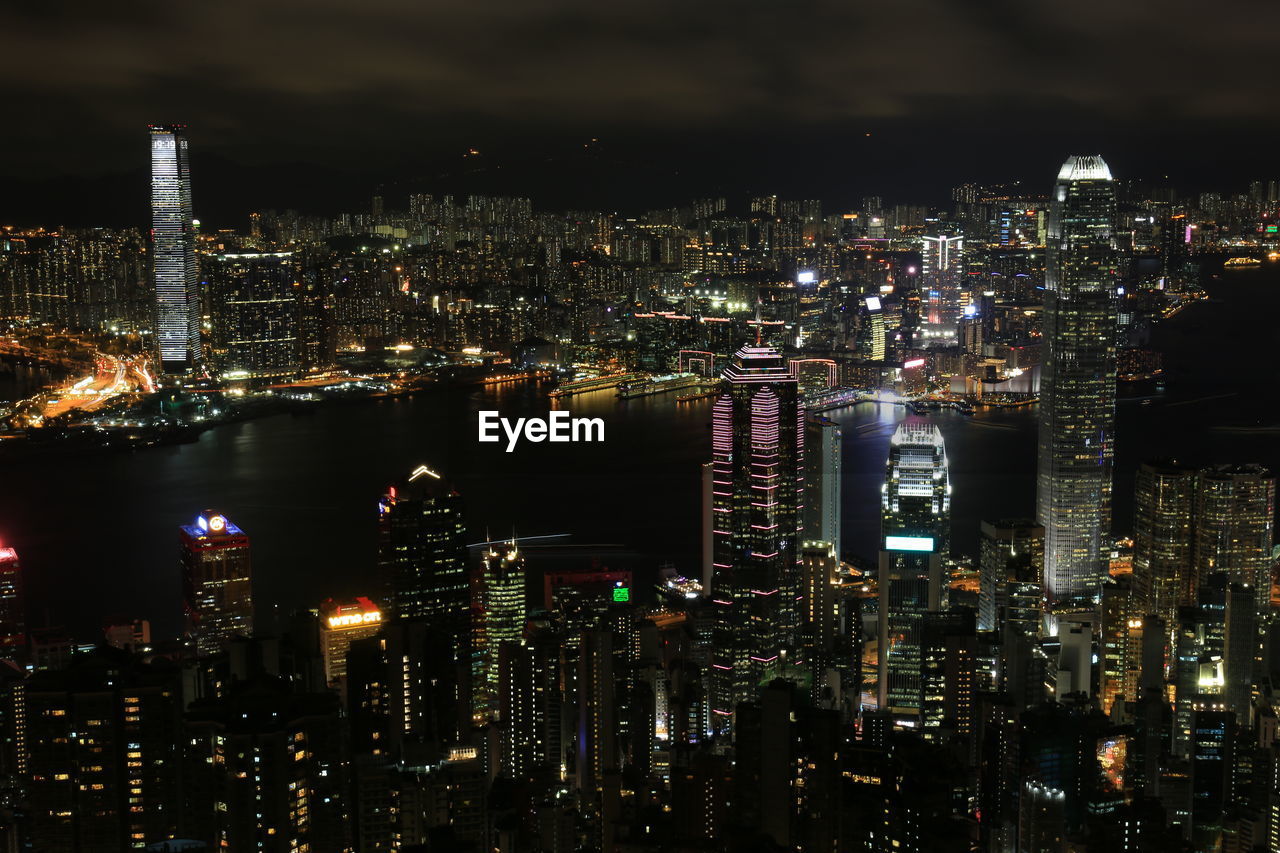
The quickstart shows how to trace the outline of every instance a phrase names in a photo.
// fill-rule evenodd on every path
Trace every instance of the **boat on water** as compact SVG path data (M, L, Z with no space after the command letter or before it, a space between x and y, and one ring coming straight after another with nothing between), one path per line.
M701 385L703 379L694 373L675 373L666 375L647 378L636 381L623 383L618 385L617 396L622 399L628 399L664 393L691 388Z
M1261 266L1262 261L1254 257L1242 256L1230 258L1223 263L1224 269L1249 269Z

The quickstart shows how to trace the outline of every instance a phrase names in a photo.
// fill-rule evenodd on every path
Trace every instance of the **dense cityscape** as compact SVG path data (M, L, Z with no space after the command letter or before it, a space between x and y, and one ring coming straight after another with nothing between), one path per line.
M610 411L642 400L692 413L702 425L698 458L676 486L698 510L696 548L678 539L595 546L592 530L527 530L476 514L450 449L426 442L365 501L378 541L354 572L361 590L331 589L299 608L255 592L254 539L289 532L242 529L237 505L180 507L170 570L183 589L168 611L115 617L104 602L97 633L31 599L23 531L0 518L0 729L0 835L9 851L801 851L1280 851L1280 633L1274 477L1269 459L1206 459L1194 433L1174 459L1125 445L1135 476L1117 476L1117 406L1160 399L1170 382L1157 332L1202 308L1228 282L1271 275L1280 258L1280 180L1194 192L1113 173L1102 155L1075 154L1036 183L956 184L946 205L867 196L852 210L778 195L698 198L650 211L544 211L530 198L376 193L364 210L328 216L262 209L234 228L203 228L190 151L199 129L150 126L150 227L0 229L0 465L118 455L125 463L192 445L233 424L410 398L428 400L476 441L476 413L448 402L459 389L521 389L547 424L593 399L592 415L555 440L610 442ZM1012 463L1034 473L1035 497L1016 517L984 513L978 531L953 525L954 459L940 424L1026 411L1036 418L1035 453ZM843 461L871 438L843 417L869 409L891 424L874 505L851 498ZM593 471L592 499L606 504L628 485L611 469ZM867 552L843 530L850 517L874 522L878 547ZM660 519L671 507L646 494L640 512ZM1243 437L1280 427L1229 423Z

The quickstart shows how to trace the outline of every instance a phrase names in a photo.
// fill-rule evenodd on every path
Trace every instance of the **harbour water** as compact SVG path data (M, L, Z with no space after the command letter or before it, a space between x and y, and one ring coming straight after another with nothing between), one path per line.
M0 475L0 542L18 548L24 571L30 623L43 626L47 613L85 639L94 638L105 615L149 618L160 637L180 630L181 610L176 528L209 507L231 518L253 538L254 584L260 620L334 596L369 593L376 557L376 502L387 484L422 463L448 475L464 497L472 539L569 533L577 543L618 543L642 552L650 567L664 561L694 572L699 554L699 465L709 454L710 401L676 404L676 393L619 400L612 389L553 401L529 384L436 392L405 398L330 404L307 416L282 415L211 429L193 443L117 453L36 456L5 462ZM1141 459L1173 455L1193 463L1256 461L1280 470L1280 415L1274 402L1276 362L1271 320L1280 308L1280 272L1271 264L1259 271L1229 272L1209 282L1212 299L1192 306L1158 328L1152 345L1165 353L1167 390L1157 396L1124 399L1119 405L1115 499L1117 532L1130 528L1133 474ZM953 548L973 554L981 518L1031 515L1034 508L1036 412L1032 409L934 413L946 441L953 482ZM844 536L846 552L874 558L879 522L879 492L890 434L906 410L892 405L863 404L829 413L844 426ZM605 442L598 444L519 444L514 451L476 440L477 411L495 408L508 418L544 414L551 406L606 420Z

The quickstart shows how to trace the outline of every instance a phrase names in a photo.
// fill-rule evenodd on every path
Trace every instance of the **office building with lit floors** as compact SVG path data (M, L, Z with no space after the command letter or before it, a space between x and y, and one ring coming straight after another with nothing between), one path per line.
M223 380L278 381L295 378L301 370L300 312L301 272L292 252L270 253L225 253L207 258L205 268L211 323L211 354Z
M1254 593L1258 616L1263 617L1270 613L1271 571L1275 513L1275 478L1267 468L1256 464L1215 466L1200 470L1196 495L1194 565L1197 576L1202 584L1214 573L1223 572L1235 583L1248 586Z
M842 552L841 528L842 490L842 429L838 424L823 416L811 416L806 423L806 486L804 527L806 540L827 542L831 544L838 562Z
M195 253L195 222L193 218L188 147L185 125L152 125L150 129L151 158L152 253L156 308L156 341L164 373L179 375L185 373L201 360L201 317L198 276Z
M715 611L711 693L714 727L727 729L736 704L753 699L761 687L780 671L797 632L805 468L804 444L805 414L795 377L776 349L750 344L739 349L724 372L712 413L711 524L713 562L710 595Z
M921 237L922 277L921 304L925 345L946 346L954 344L957 339L957 328L963 312L964 290L964 238L956 223L935 221L925 223L930 235Z
M1197 578L1193 556L1195 505L1197 477L1196 470L1173 461L1151 461L1140 464L1135 481L1133 591L1140 611L1158 614L1170 629L1175 625L1179 607L1193 605L1197 595Z
M345 682L349 649L353 642L375 636L381 631L383 624L383 615L379 607L366 596L347 601L327 600L320 606L320 645L326 681L330 686L340 686Z
M405 478L389 488L379 503L379 561L394 618L402 620L423 619L453 635L457 652L464 645L469 626L470 599L467 566L466 529L463 518L461 495L439 474L424 465L416 468Z
M1108 165L1099 156L1073 156L1062 166L1053 190L1046 254L1046 282L1043 329L1044 360L1041 378L1037 456L1037 520L1045 527L1045 589L1049 610L1062 613L1095 608L1106 567L1106 543L1110 534L1117 370L1117 272L1113 227L1116 203L1115 186Z
M519 643L523 637L528 616L528 606L526 590L526 562L514 539L508 542L489 546L484 552L478 570L473 573L472 594L472 663L473 715L477 721L492 719L496 714L499 699L500 649L504 643Z
M947 458L941 433L935 425L921 418L910 417L899 425L891 440L882 494L881 535L878 575L879 615L879 662L878 699L880 711L888 711L896 722L918 726L923 707L922 650L925 614L943 608L943 558L948 553L951 491Z
M996 631L1003 635L1006 627L1013 627L1019 635L1029 638L1037 636L1040 630L1044 548L1044 528L1028 519L981 521L979 560L979 598L976 628L980 631Z
M249 537L225 516L213 510L205 510L193 523L179 527L180 563L183 571L187 637L199 655L213 654L223 649L232 638L252 636L254 615Z

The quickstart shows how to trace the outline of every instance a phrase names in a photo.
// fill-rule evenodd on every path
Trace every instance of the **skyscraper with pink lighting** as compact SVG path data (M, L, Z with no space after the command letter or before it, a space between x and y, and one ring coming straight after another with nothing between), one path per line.
M713 729L726 729L736 703L753 698L759 685L783 669L797 629L804 486L804 406L800 400L797 380L780 354L769 346L742 346L723 373L721 388L713 408L713 446L711 495L712 573L710 594L716 611L712 682Z

